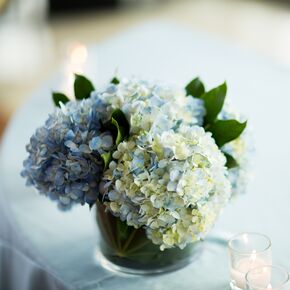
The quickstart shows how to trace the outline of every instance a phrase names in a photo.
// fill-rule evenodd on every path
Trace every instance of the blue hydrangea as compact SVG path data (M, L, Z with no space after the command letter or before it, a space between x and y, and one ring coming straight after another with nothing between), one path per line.
M66 209L75 203L92 205L97 200L99 184L103 170L103 164L99 154L107 152L113 147L113 139L109 131L101 132L101 123L106 121L107 113L107 105L98 98L96 94L89 99L81 101L71 101L57 109L46 121L44 126L37 129L26 148L29 154L28 158L24 162L24 169L21 176L26 177L28 185L33 185L42 194L49 196L50 198L58 201L60 207Z

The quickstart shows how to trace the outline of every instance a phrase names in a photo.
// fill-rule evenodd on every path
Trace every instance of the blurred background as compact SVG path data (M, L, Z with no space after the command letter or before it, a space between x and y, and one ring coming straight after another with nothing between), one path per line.
M29 96L36 89L62 65L66 64L77 71L79 65L87 59L87 46L93 43L107 39L128 28L149 20L168 20L185 25L195 30L203 31L240 47L252 50L258 54L267 57L273 61L290 68L290 1L242 0L0 0L0 136L12 114Z

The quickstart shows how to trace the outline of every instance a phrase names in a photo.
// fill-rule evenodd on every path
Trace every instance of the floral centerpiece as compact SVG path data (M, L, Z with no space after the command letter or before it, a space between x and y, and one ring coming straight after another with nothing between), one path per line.
M102 255L113 265L127 271L143 273L171 270L185 265L193 255L199 252L199 243L213 226L220 213L232 196L240 194L244 189L248 161L245 129L247 124L225 104L227 89L226 83L207 91L198 77L182 89L135 79L124 79L120 81L115 77L103 90L96 90L91 82L83 76L76 75L74 86L75 98L71 99L61 93L53 93L53 100L57 107L42 127L38 128L27 146L29 156L24 162L23 177L41 193L56 201L61 209L68 209L77 204L96 205L98 222L101 234L100 247Z

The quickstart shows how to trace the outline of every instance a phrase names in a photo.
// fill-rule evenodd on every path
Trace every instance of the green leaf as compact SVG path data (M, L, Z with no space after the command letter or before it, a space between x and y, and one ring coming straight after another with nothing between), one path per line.
M112 158L112 154L111 152L108 152L101 154L101 157L103 161L104 165L104 170L107 169Z
M204 100L205 109L206 109L205 121L205 125L213 123L222 109L226 95L227 91L227 87L226 83L223 83L223 84L207 92L200 97Z
M212 133L214 140L215 138L216 144L220 147L221 147L225 144L239 137L246 127L247 123L248 122L241 123L236 120L219 120L207 127L207 131L213 132Z
M188 95L190 95L194 97L199 98L205 93L205 88L203 84L198 77L194 79L189 83L187 85L185 88L187 96Z
M123 128L119 126L118 122L112 117L111 122L114 125L117 130L117 136L115 137L115 141L116 145L117 145L123 141L124 137L124 132Z
M112 84L118 85L120 82L118 78L116 77L114 77L111 81Z
M125 138L129 136L130 127L125 115L120 109L117 109L113 111L111 120L112 126L113 124L117 131L117 133L115 139L115 141L116 145L117 145L122 142Z
M239 165L238 163L233 156L227 153L223 152L225 156L227 161L226 162L226 167L230 169L231 168L238 167Z
M80 100L85 99L89 97L91 92L94 91L94 87L90 81L85 77L81 75L75 74L74 89L75 96L77 100Z
M60 107L60 102L64 104L65 104L70 100L67 96L62 93L58 92L53 92L52 95L53 101L56 106Z
M124 239L125 241L128 237L127 238L129 227L125 221L122 221L118 218L116 221L117 237L118 238L120 239L120 244Z

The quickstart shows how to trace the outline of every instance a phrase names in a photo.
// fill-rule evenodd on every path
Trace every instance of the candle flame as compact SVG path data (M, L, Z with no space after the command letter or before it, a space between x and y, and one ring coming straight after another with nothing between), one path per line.
M88 56L88 51L85 45L84 45L80 43L76 43L69 47L68 50L68 60L65 66L65 80L61 88L67 95L71 95L73 93L71 89L73 86L74 81L75 77L75 73L79 74L83 74L84 72L84 66Z
M251 255L250 259L253 263L255 261L257 257L256 250L253 250Z
M246 244L247 244L249 239L248 238L248 234L243 234L243 239Z
M77 65L82 65L86 61L88 53L87 52L87 47L82 44L75 44L72 48L70 54L70 60L72 64Z

